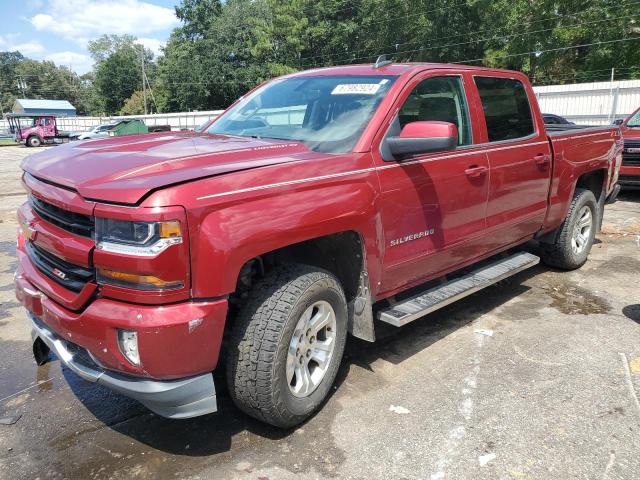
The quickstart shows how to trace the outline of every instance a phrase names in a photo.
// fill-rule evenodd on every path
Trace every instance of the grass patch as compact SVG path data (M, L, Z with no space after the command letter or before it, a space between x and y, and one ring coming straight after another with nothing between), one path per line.
M18 145L14 140L10 139L0 139L0 146Z

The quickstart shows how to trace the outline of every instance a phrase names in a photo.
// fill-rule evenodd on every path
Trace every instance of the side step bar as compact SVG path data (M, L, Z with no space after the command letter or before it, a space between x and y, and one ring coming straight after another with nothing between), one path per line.
M406 299L378 312L377 319L398 327L402 326L425 315L461 299L514 274L536 265L540 262L540 258L527 252L521 252L485 265L466 275L452 280Z

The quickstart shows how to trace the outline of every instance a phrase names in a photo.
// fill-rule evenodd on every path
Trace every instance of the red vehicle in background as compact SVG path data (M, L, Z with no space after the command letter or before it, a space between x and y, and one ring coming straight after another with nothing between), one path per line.
M52 115L6 114L9 125L10 131L14 136L16 143L23 143L29 147L38 147L44 144L59 144L69 142L70 137L69 133L58 130L56 122L56 117Z
M621 129L624 141L623 159L618 183L624 188L640 188L640 108L621 123Z
M542 261L557 268L576 269L586 262L607 202L615 201L622 146L619 127L546 126L527 76L518 72L445 64L395 64L381 60L374 65L353 65L300 72L270 81L242 97L202 132L175 132L91 140L37 153L23 160L23 181L30 198L19 210L18 265L15 277L16 296L29 312L36 361L46 362L49 349L74 373L136 399L161 416L191 418L218 410L213 370L224 368L231 399L246 413L276 426L289 427L305 420L322 405L336 378L348 334L373 343L378 321L399 327ZM537 256L520 247L533 239L540 244Z

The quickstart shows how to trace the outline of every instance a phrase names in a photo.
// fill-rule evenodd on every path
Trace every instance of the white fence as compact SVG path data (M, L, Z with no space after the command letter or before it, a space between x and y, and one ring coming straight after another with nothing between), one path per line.
M543 112L562 116L578 124L602 125L612 123L614 119L624 118L640 107L640 80L629 80L625 81L603 82L533 87Z

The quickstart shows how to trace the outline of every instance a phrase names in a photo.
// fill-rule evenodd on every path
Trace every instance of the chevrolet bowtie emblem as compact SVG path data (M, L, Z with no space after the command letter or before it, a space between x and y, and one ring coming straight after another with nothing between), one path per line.
M22 221L24 220L19 220L19 224L25 238L25 240L29 240L33 241L35 238L36 230L29 223Z

